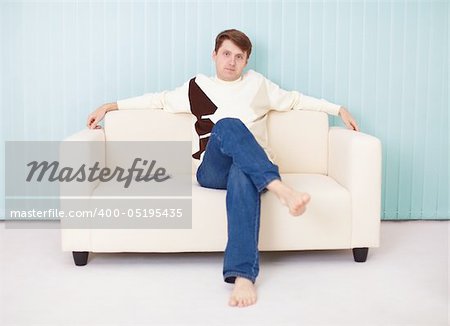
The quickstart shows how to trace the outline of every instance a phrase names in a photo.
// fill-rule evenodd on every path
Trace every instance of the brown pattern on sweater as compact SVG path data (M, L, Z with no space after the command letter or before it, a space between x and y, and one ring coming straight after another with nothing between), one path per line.
M191 156L196 159L200 159L200 155L205 151L207 144L209 140L209 137L200 138L200 136L205 135L211 133L214 123L208 118L203 118L203 116L208 115L214 114L217 109L217 107L209 98L197 84L194 77L189 81L189 89L188 93L190 105L190 110L197 120L195 124L195 130L199 137L199 150Z

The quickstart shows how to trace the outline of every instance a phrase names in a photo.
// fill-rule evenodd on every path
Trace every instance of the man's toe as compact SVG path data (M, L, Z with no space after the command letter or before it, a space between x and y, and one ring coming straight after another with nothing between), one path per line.
M229 305L231 306L235 306L239 303L238 302L235 298L231 298L229 301Z

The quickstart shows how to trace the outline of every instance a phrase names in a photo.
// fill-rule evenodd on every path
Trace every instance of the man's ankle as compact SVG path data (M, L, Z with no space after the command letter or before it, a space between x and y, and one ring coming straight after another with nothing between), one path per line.
M240 283L249 283L253 284L254 282L250 279L245 277L239 276L237 276L235 280L235 284L239 282Z
M275 192L283 187L283 183L278 179L276 179L272 181L265 187L270 191L275 191Z

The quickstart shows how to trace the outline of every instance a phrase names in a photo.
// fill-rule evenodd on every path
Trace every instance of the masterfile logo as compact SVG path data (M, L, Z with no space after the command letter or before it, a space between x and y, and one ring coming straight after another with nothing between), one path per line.
M71 167L60 167L59 161L54 161L50 163L46 161L39 162L33 161L27 164L31 168L26 180L28 182L32 181L35 173L40 171L35 180L39 182L47 175L48 182L83 182L87 181L92 182L99 180L101 182L107 182L114 179L120 182L124 182L124 188L128 188L132 180L139 182L143 181L146 182L152 181L161 182L165 181L171 177L166 174L166 169L163 167L158 167L153 174L153 170L156 164L156 160L152 160L147 167L148 160L140 158L135 158L131 167L127 169L122 167L117 166L113 169L107 167L99 168L99 162L95 162L92 167L86 167L86 164L82 164L77 170ZM143 168L138 168L140 161ZM146 172L144 172L146 167Z
M191 142L85 142L65 141L63 142L6 142L6 176L6 217L7 225L11 227L11 222L52 221L60 221L61 228L190 228L192 209L192 177Z

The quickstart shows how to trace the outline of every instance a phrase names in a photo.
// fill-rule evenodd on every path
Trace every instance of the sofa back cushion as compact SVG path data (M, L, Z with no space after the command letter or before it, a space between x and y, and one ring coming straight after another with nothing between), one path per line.
M271 150L280 169L280 173L308 173L327 174L328 138L328 118L325 113L308 111L294 111L282 112L270 111L267 122L269 143ZM108 113L105 118L105 133L106 141L191 141L193 137L193 125L195 121L192 115L167 113L162 110L119 110ZM110 165L121 163L120 153L106 150L106 163Z
M155 109L156 110L120 110L109 112L105 117L105 136L107 141L191 141L192 137L192 121L191 114L174 114Z
M275 161L279 167L282 173L292 173L327 174L328 156L328 133L329 127L327 114L322 112L292 110L288 112L284 112L270 111L268 119L268 133L269 145L274 156Z

